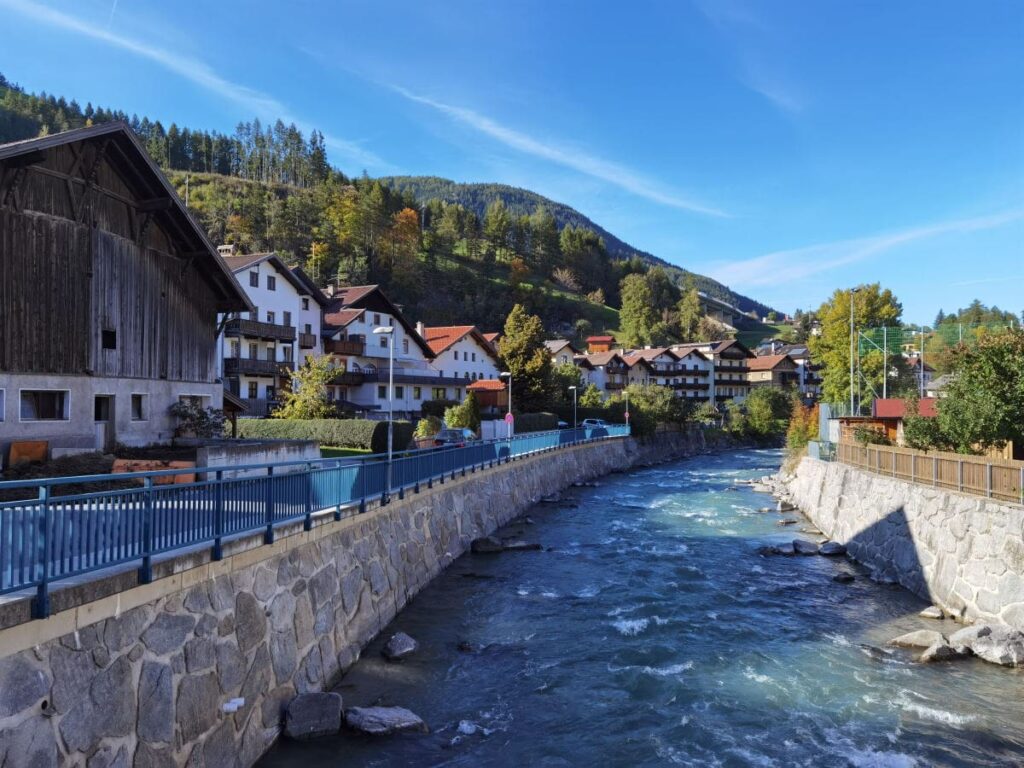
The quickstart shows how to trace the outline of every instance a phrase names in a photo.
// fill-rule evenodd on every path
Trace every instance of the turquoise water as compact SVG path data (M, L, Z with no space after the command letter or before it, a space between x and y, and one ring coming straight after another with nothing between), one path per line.
M781 456L775 451L748 451L698 458L602 479L598 488L572 489L575 508L540 504L528 513L535 523L512 528L545 546L545 551L463 557L417 597L368 650L337 687L347 706L375 703L406 706L428 721L432 733L369 739L350 734L302 744L281 742L260 764L266 766L634 766L641 765L738 766L903 766L1024 764L1024 674L973 661L921 666L906 652L873 650L904 630L942 625L915 616L926 604L898 587L871 582L863 569L844 559L759 557L756 547L802 536L799 525L779 528L777 515L756 512L771 501L734 482L776 471ZM385 637L400 629L420 640L421 652L402 664L386 664L378 653ZM838 584L831 579L839 570L856 574L853 584Z

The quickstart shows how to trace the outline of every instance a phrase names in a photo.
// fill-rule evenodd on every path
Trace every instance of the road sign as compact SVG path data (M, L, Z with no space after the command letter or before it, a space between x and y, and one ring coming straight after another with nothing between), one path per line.
M512 424L514 419L513 414L509 413L506 413L504 420L507 424Z
M630 416L629 412L627 411L625 411L624 416L626 420L628 420Z

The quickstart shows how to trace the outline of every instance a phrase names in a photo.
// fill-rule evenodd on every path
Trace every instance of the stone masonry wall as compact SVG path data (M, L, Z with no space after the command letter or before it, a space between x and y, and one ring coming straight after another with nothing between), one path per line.
M797 505L828 537L846 544L852 557L871 567L880 578L893 580L966 621L1001 622L1024 630L1024 508L889 478L838 463L803 458L788 489Z
M297 693L328 688L358 657L361 650L426 583L467 549L472 539L492 532L543 496L575 482L641 463L696 452L704 441L670 433L641 446L632 440L615 440L540 455L467 476L340 521L324 514L309 533L298 527L271 546L252 546L213 564L194 556L178 573L51 617L0 630L0 767L84 766L184 766L210 768L252 765L279 735L283 706ZM238 696L245 704L232 714L223 712L223 705Z

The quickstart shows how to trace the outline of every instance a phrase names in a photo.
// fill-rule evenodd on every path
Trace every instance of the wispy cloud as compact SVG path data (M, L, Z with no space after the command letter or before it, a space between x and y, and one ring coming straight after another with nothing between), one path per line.
M488 136L505 145L520 152L549 161L599 180L615 184L638 196L663 205L686 211L714 217L728 217L727 213L719 208L686 198L621 164L558 145L540 140L502 124L495 120L472 110L444 103L412 92L400 86L391 84L390 88L412 102L427 106L462 124Z
M767 99L782 111L793 114L801 112L805 109L805 99L796 85L782 74L778 61L781 57L777 53L771 56L766 55L767 48L779 48L778 34L740 0L695 0L696 7L719 32L734 52L738 70L736 77L744 86Z
M40 24L81 35L149 60L216 95L231 101L260 117L276 118L302 125L308 130L307 122L291 116L289 110L277 99L265 93L222 77L203 61L159 48L145 41L117 34L83 19L28 0L0 0L0 7L11 10ZM324 138L328 146L352 161L371 167L385 167L389 165L372 152L365 149L357 143L324 133ZM112 22L116 6L115 1L109 17Z
M730 286L746 288L782 285L799 281L841 266L866 260L906 244L948 234L963 233L991 229L1024 219L1024 209L1016 209L984 216L953 220L866 237L816 244L794 249L772 252L746 260L716 265L710 271L712 277Z

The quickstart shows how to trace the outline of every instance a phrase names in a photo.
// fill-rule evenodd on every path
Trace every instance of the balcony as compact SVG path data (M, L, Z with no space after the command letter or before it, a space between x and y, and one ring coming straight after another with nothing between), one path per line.
M728 366L724 365L716 365L715 370L717 374L725 373L740 374L745 374L749 372L749 367L745 365Z
M671 385L672 388L676 390L690 390L703 391L709 389L709 383L695 383L679 382Z
M306 333L300 332L298 335L298 341L300 349L312 349L316 347L317 341L317 335L310 333Z
M364 356L366 344L364 339L360 337L351 337L351 338L339 340L324 340L324 350L325 354L334 354L345 355Z
M355 386L359 386L368 380L366 373L359 371L347 371L337 373L329 382L334 385ZM372 373L371 381L376 378L376 373Z
M224 332L226 336L238 336L279 341L293 341L297 338L295 326L273 324L249 319L236 318L227 322Z
M294 368L294 361L280 361L260 359L231 357L224 360L224 372L226 376L236 376L240 375L273 377L286 374Z
M611 391L622 390L625 386L625 382L614 381L610 381L605 383L605 389Z
M749 382L746 378L734 379L716 378L715 383L716 387L724 386L743 387L749 387L751 382Z

